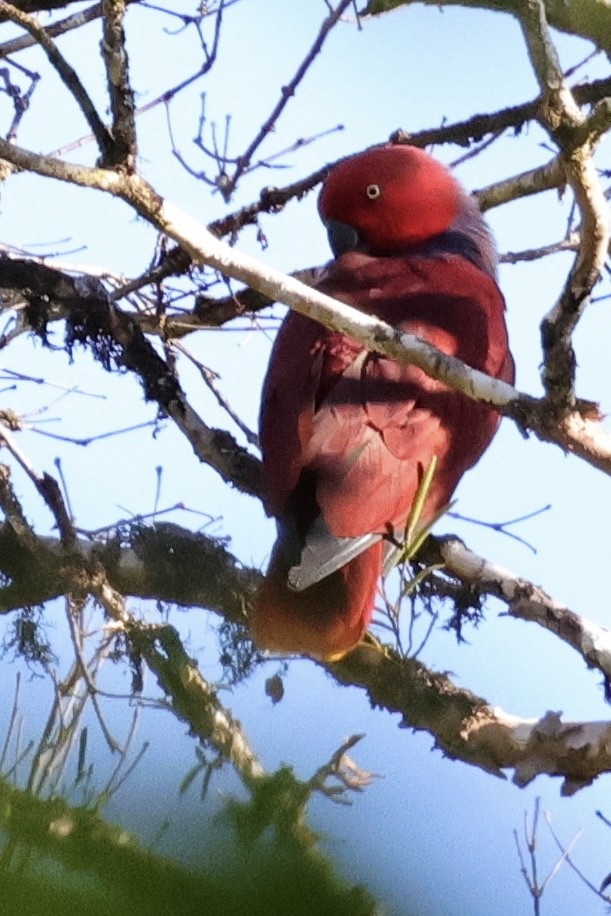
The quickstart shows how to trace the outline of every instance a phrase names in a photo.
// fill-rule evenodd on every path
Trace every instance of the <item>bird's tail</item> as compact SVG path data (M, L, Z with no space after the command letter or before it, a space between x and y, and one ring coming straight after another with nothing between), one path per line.
M383 542L379 541L337 571L302 591L290 590L287 585L288 565L278 545L274 549L267 574L257 596L251 622L253 635L258 648L285 653L300 653L327 660L338 659L358 643L372 616L378 579L381 573L383 556Z

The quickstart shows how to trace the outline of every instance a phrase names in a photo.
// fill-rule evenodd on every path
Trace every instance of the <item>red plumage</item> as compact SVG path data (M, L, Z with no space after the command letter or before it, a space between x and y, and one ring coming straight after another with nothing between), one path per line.
M264 388L261 415L261 441L264 465L264 497L267 510L279 520L279 536L253 614L253 633L259 647L329 658L345 653L358 642L371 617L386 544L363 536L401 532L425 470L435 456L438 464L421 519L425 523L447 504L463 473L477 461L493 437L499 421L498 412L451 389L417 369L369 352L352 340L294 312L287 316L276 339ZM349 159L332 171L322 190L319 207L333 242L340 238L340 250L317 286L321 291L421 338L491 376L513 382L513 369L504 320L504 301L494 279L494 250L484 223L472 201L445 168L420 151L410 147L385 146Z

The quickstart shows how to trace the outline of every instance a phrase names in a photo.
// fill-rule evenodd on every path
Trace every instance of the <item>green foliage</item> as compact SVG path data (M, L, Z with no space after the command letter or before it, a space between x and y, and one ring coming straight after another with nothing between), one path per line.
M248 912L297 916L312 914L335 916L370 916L378 911L372 898L363 887L350 888L340 881L318 847L318 839L306 823L306 808L312 793L312 784L299 781L290 767L284 766L273 774L257 780L252 787L250 798L247 802L231 801L220 817L228 819L239 841L236 857L242 864L237 873L242 886L255 888L255 896L250 900ZM233 881L236 876L236 863L232 862Z
M351 888L336 877L331 866L317 848L315 837L304 823L305 807L312 789L296 780L289 768L284 768L274 775L257 781L249 803L230 801L220 818L234 830L224 858L211 869L202 859L202 870L191 870L166 857L151 852L124 830L105 821L88 809L71 807L60 800L42 800L0 781L0 828L6 841L0 859L1 913L5 916L136 916L196 916L259 916L309 916L373 916L377 906L364 888Z

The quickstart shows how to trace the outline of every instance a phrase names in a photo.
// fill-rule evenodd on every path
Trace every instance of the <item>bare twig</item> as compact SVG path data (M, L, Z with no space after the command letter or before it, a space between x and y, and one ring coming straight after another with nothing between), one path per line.
M80 27L102 16L102 2L94 4L87 9L73 14L60 21L45 27L45 31L49 37L53 38ZM38 39L31 34L0 43L0 58L6 58L28 48L38 44ZM134 2L134 0L127 0L127 2Z
M198 17L192 20L197 26L204 52L204 62L198 70L158 96L134 110L133 116L136 117L146 113L162 104L168 105L174 98L210 71L216 59L220 39L223 11L227 4L221 1L214 14L216 19L212 46L209 50L200 29ZM61 156L80 148L95 139L93 135L85 135L50 153L54 156ZM135 0L126 0L126 2L135 2Z
M54 517L62 542L66 547L70 547L74 543L75 535L74 528L56 480L46 472L40 474L17 444L12 433L3 422L0 422L0 446L4 444L29 477Z
M524 842L529 855L530 865L530 870L527 868L517 830L514 829L514 838L520 863L520 870L533 900L534 916L540 916L540 901L545 887L538 882L538 868L536 854L537 830L540 806L540 799L536 797L532 828L529 834L525 812L524 819Z
M561 854L561 861L567 863L570 867L578 876L584 885L590 889L597 897L607 904L611 903L611 897L602 893L583 873L575 864L570 854L575 844L581 835L582 831L578 831L567 847L561 842L552 825L551 818L547 811L544 815L547 826Z
M7 761L7 757L12 737L13 737L19 709L20 690L21 680L21 673L17 671L15 682L15 689L13 697L13 703L11 708L11 712L7 726L4 740L2 750L0 754L0 774L5 775L5 768Z
M241 419L235 412L224 396L220 392L215 383L214 374L196 358L190 352L185 346L178 341L171 340L171 345L185 356L198 370L202 379L213 395L219 405L229 416L244 435L249 444L259 447L259 438Z
M65 59L47 32L34 17L23 12L13 5L5 0L0 0L0 16L5 18L23 27L32 36L45 52L51 64L79 106L89 125L104 159L111 153L113 144L111 136L101 120L91 99L81 82L76 72Z
M347 792L361 792L370 785L374 778L379 778L377 774L362 769L355 764L347 753L365 736L358 734L345 739L341 746L335 751L330 760L319 768L308 781L306 785L310 791L317 791L337 804L351 805L351 800L347 796ZM334 779L335 783L329 781Z
M281 96L271 113L261 126L257 134L242 155L239 156L233 175L227 178L225 185L221 189L226 199L229 200L241 176L249 167L255 152L273 129L289 101L294 96L298 86L310 68L314 60L319 54L328 35L348 7L352 4L353 0L339 0L335 9L331 9L329 14L322 24L318 34L312 46L299 66L295 74L288 84L282 87Z

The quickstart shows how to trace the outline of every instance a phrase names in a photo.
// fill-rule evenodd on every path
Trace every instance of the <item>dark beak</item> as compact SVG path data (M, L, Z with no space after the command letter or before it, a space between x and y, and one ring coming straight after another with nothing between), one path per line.
M327 223L327 230L329 243L333 253L336 258L345 253L357 249L360 243L359 235L353 227L347 224L330 219Z

